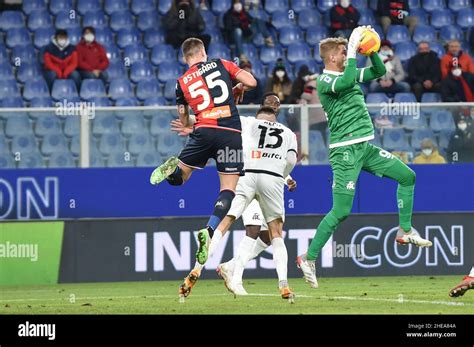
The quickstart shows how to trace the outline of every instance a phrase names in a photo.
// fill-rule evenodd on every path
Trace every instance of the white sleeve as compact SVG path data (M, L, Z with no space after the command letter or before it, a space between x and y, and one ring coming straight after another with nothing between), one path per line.
M293 151L296 155L297 157L298 153L298 147L297 138L296 136L292 131L290 135L291 137L290 144L288 148L288 152Z
M286 165L285 167L283 176L286 177L290 174L296 164L297 160L297 153L292 150L290 151L288 151L286 159Z

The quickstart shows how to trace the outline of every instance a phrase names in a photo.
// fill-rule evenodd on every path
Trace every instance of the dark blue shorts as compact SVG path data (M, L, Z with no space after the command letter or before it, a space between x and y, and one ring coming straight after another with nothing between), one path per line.
M206 128L202 127L195 130L190 134L185 146L179 155L179 160L185 165L194 168L204 168L210 158L215 159L218 173L227 174L243 174L243 163L242 140L241 133L233 131L213 128Z

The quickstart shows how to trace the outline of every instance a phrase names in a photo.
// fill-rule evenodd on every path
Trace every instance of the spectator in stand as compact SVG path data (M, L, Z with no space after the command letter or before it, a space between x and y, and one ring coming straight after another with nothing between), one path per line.
M380 50L378 54L385 65L387 71L385 75L378 79L371 82L369 88L369 92L380 92L392 94L400 92L410 92L410 85L406 82L404 82L405 76L405 72L398 56L394 54L390 41L386 40L382 40ZM371 66L370 60L367 60L367 66Z
M468 53L461 50L461 45L459 41L455 40L448 41L448 53L444 55L441 59L441 75L443 79L448 75L451 70L452 64L459 64L462 68L462 72L467 72L474 73L474 63L472 57Z
M67 32L64 30L57 30L50 44L45 47L43 58L44 62L44 76L51 92L53 84L56 79L72 79L74 82L79 92L81 79L79 72L77 71L78 63L78 55L75 46L70 45Z
M257 84L256 88L250 90L245 92L241 104L259 104L262 98L263 93L261 81L257 79ZM245 70L250 73L253 74L252 68L252 64L250 62L246 61L241 61L240 66L241 69Z
M442 80L441 87L442 102L474 102L474 74L468 72L464 72L461 65L452 63L451 66L450 73Z
M281 59L276 65L274 69L270 78L268 78L265 89L265 93L271 92L275 93L279 98L281 103L285 104L289 103L290 96L292 88L292 83L288 76L284 65Z
M170 9L162 19L163 25L166 31L166 37L165 39L166 43L170 44L175 48L179 48L184 40L190 37L195 37L202 40L207 49L211 39L209 35L201 33L205 30L205 22L199 10L195 6L194 0L174 0Z
M418 52L415 56L411 57L408 63L408 79L412 89L418 101L421 101L422 92L434 92L439 93L441 89L441 82L440 61L436 53L431 50L428 42L420 42L418 46Z
M447 162L444 158L439 152L436 147L433 143L431 139L426 138L421 141L421 153L413 159L413 164L444 164Z
M274 46L273 40L268 30L264 21L252 18L248 12L244 8L240 0L233 0L233 6L225 13L223 21L224 23L224 32L227 42L236 44L236 56L245 61L248 59L242 54L243 50L242 46L244 41L250 41L259 31L265 39L265 43L269 46Z
M352 5L350 0L339 0L337 4L330 9L330 20L331 24L330 26L333 36L342 36L348 38L354 28L358 26L360 15L359 11Z
M468 122L468 118L460 114L456 119L457 129L451 137L449 143L447 151L448 155L448 159L451 163L464 162L474 162L474 130L472 124Z
M84 27L82 34L82 38L76 48L78 55L78 68L82 79L92 79L99 78L106 84L108 77L105 71L109 65L109 61L104 48L102 45L95 41L95 30L91 27Z
M407 25L409 30L410 34L413 34L414 29L417 23L417 17L409 15L409 4L407 0L398 1L390 0L379 0L377 6L377 15L380 19L380 23L382 27L384 34L387 34L388 27L391 25Z

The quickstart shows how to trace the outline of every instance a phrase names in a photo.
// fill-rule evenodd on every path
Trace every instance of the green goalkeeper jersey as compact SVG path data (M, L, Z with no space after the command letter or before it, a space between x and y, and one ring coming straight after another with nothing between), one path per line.
M329 148L339 147L370 140L374 138L374 131L372 122L365 103L363 92L358 83L367 82L378 78L384 75L386 71L385 67L378 54L373 54L370 58L372 62L372 67L358 69L356 65L356 59L348 59L348 63L343 72L330 71L325 69L322 74L318 77L317 86L318 94L323 108L326 114L330 131L330 143Z

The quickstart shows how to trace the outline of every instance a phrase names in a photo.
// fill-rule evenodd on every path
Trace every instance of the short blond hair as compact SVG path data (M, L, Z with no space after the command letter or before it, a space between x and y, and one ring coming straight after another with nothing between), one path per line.
M197 38L192 37L187 39L182 43L181 49L184 57L185 58L190 57L195 55L205 48L203 41Z
M324 63L326 63L328 58L331 53L341 45L347 45L348 41L344 38L342 37L338 37L336 38L327 38L320 41L319 46L320 56L322 59Z

